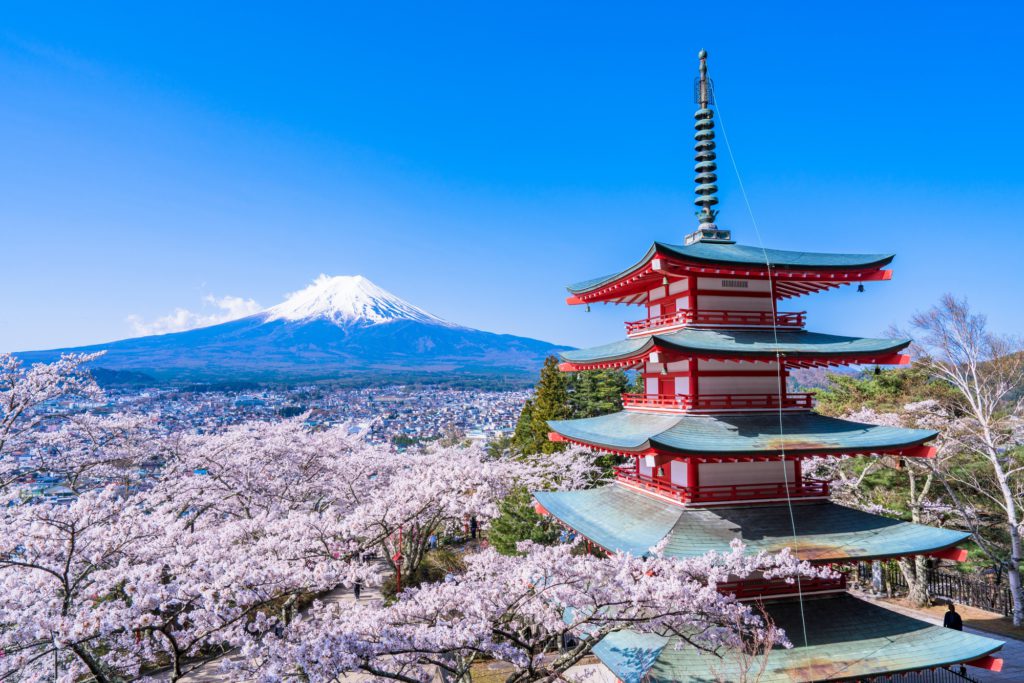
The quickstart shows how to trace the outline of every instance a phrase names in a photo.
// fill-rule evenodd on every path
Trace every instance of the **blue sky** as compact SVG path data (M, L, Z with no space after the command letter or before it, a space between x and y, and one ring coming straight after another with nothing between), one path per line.
M634 262L654 239L678 243L692 228L692 87L698 49L708 49L721 110L764 242L777 248L898 253L893 282L795 300L787 309L809 309L814 330L875 335L950 291L967 297L1002 332L1024 333L1019 266L1024 245L1023 15L1014 3L786 3L783 10L760 3L273 3L6 3L0 24L0 351L45 348L118 339L179 309L212 318L225 295L270 306L322 274L360 274L441 317L475 327L582 346L617 339L639 310L597 306L590 314L564 305L564 284L617 270ZM721 154L719 222L742 242L758 244L731 165Z

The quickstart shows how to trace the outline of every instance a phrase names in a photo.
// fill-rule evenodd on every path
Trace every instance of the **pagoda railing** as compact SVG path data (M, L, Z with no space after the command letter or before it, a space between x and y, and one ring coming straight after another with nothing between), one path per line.
M801 578L799 588L796 583L788 583L784 580L748 579L736 581L718 583L717 588L720 593L733 594L737 599L744 600L763 597L794 594L798 592L806 594L827 591L845 590L847 583L845 574L841 574L836 578Z
M767 311L682 310L675 312L642 320L626 323L627 336L637 336L647 333L689 325L699 325L729 327L769 327L800 328L804 326L805 311L776 313Z
M685 395L663 396L664 395L626 393L622 395L623 407L666 411L673 410L714 411L749 410L806 409L811 409L814 404L813 393L788 393L781 396L777 394L704 394L696 396Z
M637 485L649 490L672 498L682 503L707 504L749 500L768 500L792 498L827 497L830 493L829 481L807 478L797 481L789 482L692 486L683 486L671 483L637 472L631 467L616 467L616 478L633 485Z

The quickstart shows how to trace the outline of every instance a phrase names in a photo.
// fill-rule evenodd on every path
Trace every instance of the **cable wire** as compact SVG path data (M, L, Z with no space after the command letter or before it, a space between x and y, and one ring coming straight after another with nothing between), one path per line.
M775 291L775 281L771 264L755 217L729 140L717 88L714 92L714 106L717 111L727 151L737 179L739 187L759 244L763 254L768 274L769 289L772 301L773 315L777 314ZM783 478L794 546L798 545L795 517L789 486L787 462L785 447L781 440L784 431L783 418L783 406L786 378L783 371L782 355L778 350L779 346L777 320L773 319L772 330L776 348L776 358L778 374L777 392L778 400L778 420ZM797 575L796 582L804 645L809 645L804 606L801 577Z

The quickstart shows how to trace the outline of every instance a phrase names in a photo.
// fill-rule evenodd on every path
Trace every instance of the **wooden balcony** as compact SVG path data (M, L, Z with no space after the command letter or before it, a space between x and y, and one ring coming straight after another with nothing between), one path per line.
M632 466L615 468L616 479L687 504L718 504L736 501L763 500L784 500L788 498L816 498L830 496L830 487L828 481L806 478L798 481L788 482L699 486L682 486L670 483L636 472Z
M809 393L788 393L781 396L777 394L708 394L696 396L682 395L667 396L647 394L627 394L622 395L623 407L658 412L704 411L711 412L786 410L810 410L814 404L813 395Z
M804 324L805 312L787 312L781 313L745 311L703 310L697 311L684 310L652 318L626 323L627 336L639 336L683 327L688 325L735 328L769 328L773 327L790 328L802 328Z

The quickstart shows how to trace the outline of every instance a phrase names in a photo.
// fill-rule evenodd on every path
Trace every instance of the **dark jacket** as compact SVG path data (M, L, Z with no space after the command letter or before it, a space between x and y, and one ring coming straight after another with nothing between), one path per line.
M956 612L948 611L945 613L943 627L949 628L960 631L963 631L962 617Z

